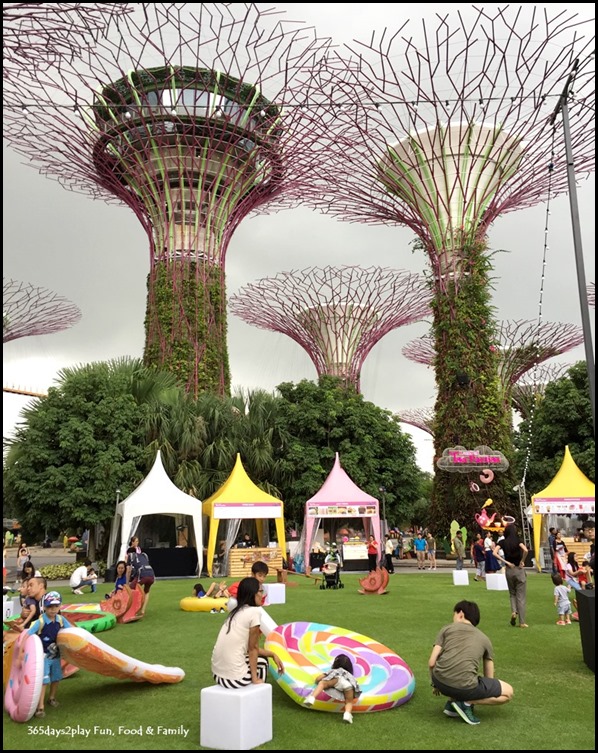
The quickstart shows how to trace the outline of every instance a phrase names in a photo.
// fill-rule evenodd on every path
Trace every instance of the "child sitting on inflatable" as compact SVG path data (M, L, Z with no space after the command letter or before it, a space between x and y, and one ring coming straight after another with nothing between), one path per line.
M313 707L317 695L324 691L333 699L344 702L344 708L343 721L350 724L353 722L352 710L355 699L362 693L353 674L353 665L350 658L345 654L340 654L334 659L331 670L316 677L317 686L314 691L304 699L304 705Z
M224 582L219 583L213 582L209 587L207 591L205 591L201 583L195 584L193 588L194 594L197 598L204 598L208 597L215 598L229 598L230 594ZM215 608L209 611L212 613L223 612L227 611L223 608L219 610Z
M43 688L35 715L38 719L46 716L44 708L45 702L46 686L50 684L49 705L55 707L59 705L56 699L57 689L59 681L63 679L61 664L57 643L57 637L60 629L73 627L66 619L59 614L62 598L58 592L52 590L43 598L44 613L27 630L28 635L37 635L41 638L44 654L44 665ZM22 664L25 652L24 644L18 661Z

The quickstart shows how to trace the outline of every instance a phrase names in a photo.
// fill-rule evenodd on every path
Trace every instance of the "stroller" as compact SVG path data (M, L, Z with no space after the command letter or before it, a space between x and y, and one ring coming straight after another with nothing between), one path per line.
M320 586L321 590L332 588L335 589L345 588L340 579L341 561L340 556L335 546L333 545L326 557L323 565L321 571L324 577L324 581Z

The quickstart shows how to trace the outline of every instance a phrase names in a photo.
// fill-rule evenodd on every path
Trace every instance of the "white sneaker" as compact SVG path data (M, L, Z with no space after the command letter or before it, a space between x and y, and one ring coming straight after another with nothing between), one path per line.
M353 724L353 717L351 713L347 711L348 712L344 712L343 717L343 721L349 724Z
M74 589L73 592L73 594L79 595L83 595L83 591L79 589Z
M313 706L315 702L315 698L313 694L311 694L304 698L303 704L307 706Z

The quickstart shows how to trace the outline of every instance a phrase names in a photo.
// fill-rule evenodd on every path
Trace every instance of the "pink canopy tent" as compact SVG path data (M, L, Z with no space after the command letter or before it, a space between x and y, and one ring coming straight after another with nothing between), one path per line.
M362 518L366 535L372 533L377 541L380 542L380 529L379 504L378 500L360 489L351 479L341 465L337 451L334 465L326 480L318 492L306 502L305 515L305 562L309 563L309 555L317 529L322 518Z

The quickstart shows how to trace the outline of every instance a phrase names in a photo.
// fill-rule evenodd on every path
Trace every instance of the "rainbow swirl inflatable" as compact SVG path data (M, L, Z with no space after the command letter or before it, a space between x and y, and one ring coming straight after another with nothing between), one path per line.
M265 647L278 655L286 668L281 676L271 661L272 675L284 691L297 703L302 704L305 697L314 690L316 676L330 669L335 657L341 653L348 655L353 663L354 673L362 692L353 707L353 712L369 712L387 710L406 703L415 691L415 679L412 671L405 661L387 647L368 637L346 629L317 623L296 622L278 626L266 636ZM317 696L313 708L317 710L338 712L343 710L343 704L333 700L324 692Z

